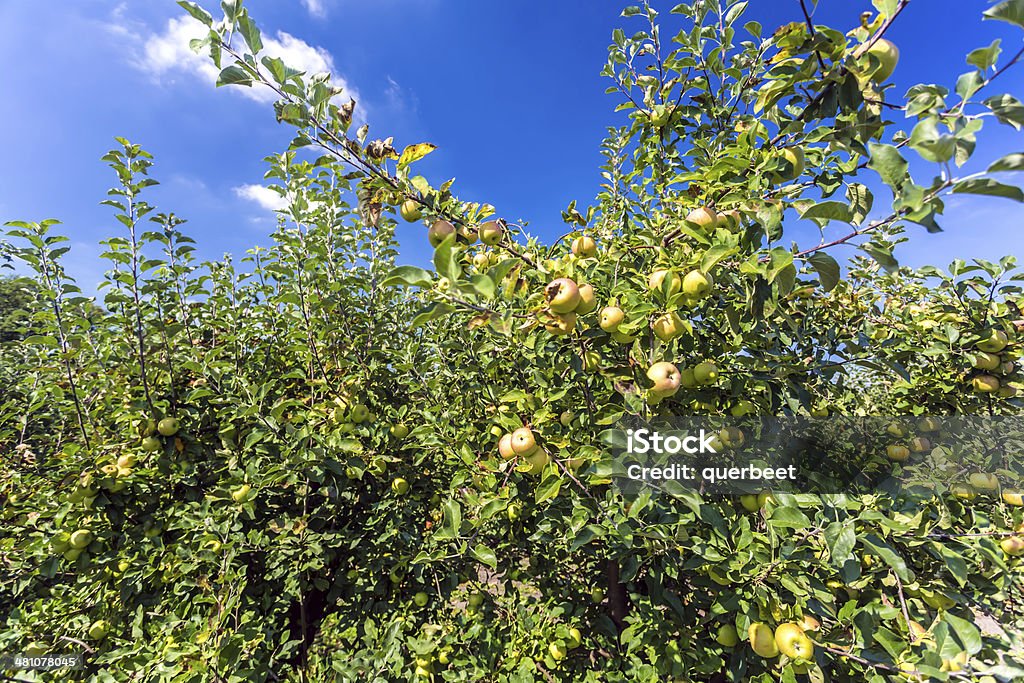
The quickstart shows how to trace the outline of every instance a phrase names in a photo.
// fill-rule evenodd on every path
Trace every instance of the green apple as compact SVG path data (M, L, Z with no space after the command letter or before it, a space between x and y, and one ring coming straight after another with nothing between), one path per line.
M419 202L412 199L406 199L401 205L400 210L400 214L403 219L408 222L416 222L422 219L422 214Z
M604 601L605 594L604 590L599 587L595 587L591 589L590 597L593 603L598 604Z
M743 494L739 499L742 506L747 512L755 512L761 510L761 505L756 494Z
M425 606L429 601L429 597L426 592L420 591L415 594L413 598L414 603L418 606L421 607Z
M483 605L484 599L484 595L479 592L473 592L468 596L467 603L470 608L478 608Z
M102 619L93 622L88 629L88 636L91 640L98 641L102 640L109 634L109 623Z
M574 626L569 629L569 635L566 641L566 645L570 651L577 648L582 644L582 635L580 630Z
M969 501L974 499L978 496L976 490L968 484L960 483L955 483L950 486L950 491L955 497Z
M652 272L648 278L648 285L649 289L658 293L664 293L667 287L667 296L671 297L679 293L682 287L682 281L679 275L666 269L659 269Z
M587 350L582 357L582 367L585 372L592 373L599 371L601 358L600 354L596 351L592 350Z
M682 388L691 389L696 388L698 384L694 374L694 368L684 368L680 373L680 385Z
M748 631L748 636L749 642L754 652L764 658L773 658L779 655L779 650L775 639L774 634L769 626L763 623L755 622L750 625Z
M609 306L602 309L599 318L599 326L606 332L615 332L624 319L624 312L618 306Z
M390 435L397 440L404 440L409 434L409 429L404 423L399 423L392 426L389 430Z
M446 220L441 219L434 222L428 230L428 239L431 245L435 247L439 246L445 239L456 232L454 225Z
M349 418L354 424L360 424L367 421L370 416L370 409L364 404L359 403L359 404L354 405L350 413Z
M886 454L889 459L896 462L902 462L907 460L910 455L910 449L906 446L898 444L892 444L887 446L886 450Z
M566 656L567 652L566 646L559 642L553 642L549 644L548 650L551 657L556 661L560 661Z
M699 207L689 212L685 220L695 225L702 231L707 232L713 230L723 222L718 213L714 210L708 207Z
M984 374L972 377L972 388L979 393L993 393L999 390L1000 386L999 379L991 375Z
M391 487L392 491L396 494L402 496L408 493L410 489L410 484L406 479L399 477L392 480Z
M652 381L653 385L651 391L654 395L660 398L670 397L677 393L680 386L680 372L674 364L663 361L654 364L648 369L647 374L648 379Z
M544 325L546 331L555 336L564 336L572 333L575 329L577 321L577 314L573 312L559 314L555 313L550 314L545 320Z
M159 437L155 436L147 436L142 440L141 445L142 449L147 452L155 452L161 450L163 446L163 444Z
M1024 554L1024 538L1014 536L1002 540L1000 543L1000 547L1006 555L1015 557Z
M585 315L590 313L596 309L597 305L596 294L591 284L583 284L578 286L580 296L580 300L574 312L580 315Z
M49 646L45 643L37 641L36 642L32 642L27 645L24 650L24 654L28 657L38 657L46 654L49 650Z
M694 300L699 300L705 298L710 295L712 287L712 280L710 276L698 270L692 270L683 279L682 290L686 296Z
M179 421L173 417L165 417L159 421L157 428L158 433L163 436L168 437L174 436L179 430Z
M532 467L528 470L528 474L536 476L541 473L550 461L550 457L544 449L538 448L528 455L524 456L525 460Z
M738 634L735 627L731 624L724 624L718 627L716 635L716 641L723 646L729 648L736 646L739 642Z
M546 300L551 311L560 314L572 313L577 307L581 300L579 288L571 278L559 278L546 285L544 292Z
M68 542L70 547L74 549L84 549L93 541L94 536L90 529L79 529L71 534Z
M57 553L62 553L70 547L70 534L63 532L58 532L51 537L50 542L50 546L53 551Z
M998 355L982 351L977 354L973 363L973 368L985 371L994 371L1001 367L1002 361Z
M574 254L581 258L590 258L595 256L597 252L597 244L593 238L585 235L575 238L571 244L571 249Z
M571 411L563 411L559 417L559 422L564 426L570 425L575 418L575 414Z
M83 549L72 548L68 547L62 554L64 558L68 561L76 561L83 552Z
M686 330L684 322L675 311L670 311L657 318L653 324L653 330L655 335L662 341L667 343L679 336L683 334Z
M1008 343L1008 337L1004 331L997 329L992 329L987 332L985 336L976 345L980 351L990 353L998 353L1004 350Z
M501 224L495 221L489 221L480 225L478 231L481 242L492 247L500 242L504 234L504 229Z
M779 651L791 659L801 661L809 661L813 659L814 646L812 641L798 624L790 622L779 625L775 632L775 641Z
M756 407L750 400L742 399L735 404L730 410L730 414L735 417L743 417L752 414L756 412Z
M1003 489L1001 498L1006 505L1018 507L1024 506L1024 494L1020 490L1012 489Z
M522 513L522 505L516 502L514 502L509 504L506 510L506 515L509 521L512 522L518 521L521 517Z
M141 437L153 436L157 430L157 421L152 419L146 419L144 418L138 422L137 426L138 432Z
M873 56L878 63L878 65L871 74L871 78L877 82L883 82L889 79L894 72L899 60L900 53L898 48L889 40L883 38L876 41L868 50L867 54Z
M251 486L248 484L244 484L232 491L231 496L232 500L236 503L242 503L247 500L251 491Z
M517 455L524 457L531 455L537 450L538 446L535 435L529 427L522 427L511 433L511 444L513 452Z
M784 168L771 174L777 182L787 182L798 178L803 172L805 168L805 156L803 151L800 147L794 148L788 147L778 151L777 158Z
M711 362L701 362L693 368L694 379L698 385L709 385L715 383L718 379L719 375L719 371L716 365Z
M971 485L976 489L980 491L996 491L999 487L999 481L996 475L982 472L974 472L969 475L968 480Z

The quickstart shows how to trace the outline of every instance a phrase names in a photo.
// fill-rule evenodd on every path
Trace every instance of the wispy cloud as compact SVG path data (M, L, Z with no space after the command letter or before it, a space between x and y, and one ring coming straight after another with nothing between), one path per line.
M284 209L288 204L287 200L276 192L265 186L254 184L246 184L233 189L234 193L241 198L255 203L265 210L272 211Z
M324 18L326 15L326 8L324 0L301 0L303 5L311 15L317 18Z

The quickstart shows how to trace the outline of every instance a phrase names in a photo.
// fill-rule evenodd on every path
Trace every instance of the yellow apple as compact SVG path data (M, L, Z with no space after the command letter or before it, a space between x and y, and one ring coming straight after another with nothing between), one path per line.
M890 41L884 38L876 41L869 49L866 53L872 56L877 60L878 65L871 74L871 78L877 82L882 82L888 80L894 72L899 60L900 53L898 48Z
M422 214L419 203L412 199L408 199L403 202L400 208L400 213L403 219L408 222L416 222L422 219Z
M686 217L686 221L694 224L701 230L705 232L715 229L719 225L721 220L718 214L712 209L708 207L700 207L689 212Z
M94 539L93 533L88 529L80 529L72 533L69 538L69 546L73 549L81 550L90 545Z
M680 386L680 372L674 364L663 361L654 364L647 370L647 377L654 383L651 392L656 396L662 398L673 396L678 390Z
M971 485L976 489L980 491L996 491L999 487L999 482L997 477L993 474L978 472L974 472L969 475L968 480Z
M568 278L558 278L547 285L544 291L546 300L551 311L555 313L563 314L573 312L581 301L579 288L575 282Z
M821 626L820 621L810 614L804 614L798 624L803 631L818 631Z
M802 175L805 168L805 156L803 150L798 147L793 148L787 147L779 151L776 158L783 163L783 168L773 173L773 177L777 182L784 181L790 181Z
M797 623L788 622L778 626L774 636L779 652L794 660L807 661L813 660L814 644Z
M756 622L750 625L748 631L748 638L751 646L755 653L764 658L773 658L779 655L779 650L773 633L770 627L764 623Z
M580 299L575 309L575 313L579 315L585 315L595 310L597 306L596 296L592 285L588 284L581 284L578 288Z
M539 475L550 461L550 457L544 449L537 447L534 451L524 457L526 461L531 467L528 473L532 475Z
M434 222L428 230L428 239L431 245L435 247L439 246L445 239L456 232L454 225L447 221L442 219Z
M599 371L601 366L600 364L601 358L600 354L596 351L592 350L587 350L582 357L582 367L585 372L592 373Z
M1004 331L998 329L994 329L988 331L986 336L977 343L977 348L983 352L992 353L998 353L1004 350L1008 343L1008 337Z
M401 496L406 494L410 489L410 484L405 478L397 477L391 482L391 488L394 493Z
M710 385L717 381L719 375L719 371L716 365L711 362L701 362L693 368L693 375L695 380L698 385Z
M889 459L896 462L902 462L908 460L910 453L910 449L903 445L897 444L893 444L886 447L886 454Z
M511 444L513 452L517 455L525 457L533 453L538 447L535 436L530 428L526 427L522 427L511 433Z
M609 306L602 309L599 318L599 325L601 329L607 332L615 332L624 319L624 312L616 306Z
M683 280L682 290L687 297L697 300L705 298L711 293L712 285L712 280L710 276L698 270L693 270L686 274Z
M671 297L680 292L682 286L682 282L679 275L666 269L659 269L654 271L649 275L648 282L649 289L662 294L666 286L668 291L667 296ZM668 278L668 285L664 284Z
M517 455L513 447L512 442L513 435L510 432L502 436L499 441L498 446L499 453L502 458L507 461L512 459Z
M573 240L571 247L572 253L581 258L590 258L596 255L597 251L597 245L594 239L589 236L583 235Z
M559 314L552 314L545 320L545 329L551 334L557 336L562 336L567 335L573 332L575 328L577 320L577 314L574 312Z
M1009 489L1004 489L1002 493L1002 499L1006 505L1015 506L1019 507L1024 505L1024 493L1019 490Z
M504 229L501 224L495 221L488 221L479 226L478 231L481 242L486 245L493 246L500 242L504 234Z
M974 390L979 393L993 393L999 390L1000 386L999 379L991 375L986 374L975 376L972 380L972 386Z
M716 636L716 641L724 647L731 648L738 644L739 640L738 634L735 627L731 624L723 624L718 628Z
M920 437L916 437L910 441L910 450L915 453L920 453L931 450L931 443L928 438Z
M104 639L108 635L109 629L109 623L102 619L94 622L88 627L88 635L91 640L99 641Z
M655 335L664 342L668 342L684 333L685 329L685 324L676 312L672 311L664 314L655 320L652 327Z
M234 502L239 503L246 501L252 488L247 484L243 484L232 492L231 496Z
M1024 554L1024 538L1014 536L1002 540L1000 543L1000 547L1006 555L1015 557Z
M1002 363L1001 358L995 354L982 351L978 353L973 364L974 369L986 371L993 371L1001 367Z

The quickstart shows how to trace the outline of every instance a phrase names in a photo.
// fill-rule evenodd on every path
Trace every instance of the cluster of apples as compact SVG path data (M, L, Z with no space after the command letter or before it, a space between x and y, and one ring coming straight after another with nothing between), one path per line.
M798 622L790 622L782 623L773 630L767 624L760 622L753 623L749 626L748 633L749 642L754 652L764 658L771 659L783 654L800 666L806 667L801 673L806 673L813 659L814 643L806 632L820 629L820 622L812 616L806 615ZM734 645L738 642L735 629L730 632L722 630L732 627L728 625L719 630L719 642L724 645L723 640Z
M536 437L530 428L525 426L505 434L499 440L498 447L499 453L504 460L509 461L518 458L530 465L529 474L539 475L550 461L550 456L538 443Z
M923 453L931 450L932 444L928 437L919 435L905 442L894 443L887 446L886 454L889 459L895 462L904 462L910 457L911 453ZM923 417L917 423L917 429L919 433L928 434L938 432L941 428L941 422L936 417ZM885 427L888 434L902 440L910 434L909 428L905 425L898 422L894 422Z
M357 425L365 423L371 423L375 421L376 416L367 405L361 402L354 401L347 395L337 396L333 401L334 405L331 409L331 418L334 423L341 426L350 425Z
M666 398L672 397L682 388L690 389L713 384L718 380L719 374L718 366L711 362L702 362L690 368L679 369L675 364L665 361L660 361L652 365L647 372L648 379L653 383L648 392L648 402L655 404Z
M1016 371L1015 355L1007 351L1009 337L1002 329L987 330L975 346L973 369L979 372L971 377L971 384L974 391L984 394L995 394L1003 398L1010 398L1016 394L1016 390L1004 382Z
M176 435L181 427L177 418L169 416L157 421L151 418L141 420L138 426L139 433L142 438L141 445L142 450L148 452L155 452L163 449L163 440L159 437L172 437Z
M560 336L570 334L575 328L578 316L588 314L597 308L596 294L591 284L578 284L570 278L562 277L552 281L544 289L544 295L547 305L543 320L545 328L551 335Z
M1024 506L1024 493L1017 489L1001 488L999 480L995 474L983 472L974 472L969 475L966 482L953 483L950 487L950 492L959 499L970 501L981 495L988 496L1000 496L1006 505L1017 507Z
M444 219L436 219L428 229L428 239L432 246L437 247L446 239L453 234L457 234L460 239L468 244L474 244L478 240L487 245L497 245L503 238L505 229L500 221L489 221L476 226L461 224L457 227L449 221ZM400 214L405 221L412 222L417 222L423 219L423 215L420 202L414 199L407 199L400 205Z
M62 554L67 561L74 561L92 545L96 544L94 550L98 551L102 548L100 543L89 528L81 528L72 532L60 531L53 535L50 540L50 547L55 553Z

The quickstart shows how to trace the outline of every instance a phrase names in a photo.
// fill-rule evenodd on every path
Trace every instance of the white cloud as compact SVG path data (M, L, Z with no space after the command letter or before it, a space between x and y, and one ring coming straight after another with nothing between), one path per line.
M135 67L151 75L160 82L172 82L177 75L184 75L199 79L213 86L219 72L206 54L196 54L189 46L190 40L205 37L207 28L189 16L171 18L163 31L139 39L132 62ZM264 49L260 54L282 59L289 67L311 74L327 72L332 73L332 82L346 90L342 98L353 97L358 99L358 95L336 71L332 55L323 48L311 45L283 31L278 31L275 35L263 34ZM229 88L259 102L272 102L278 97L271 89L262 86L244 87L233 86ZM107 29L119 35L138 34L138 26L125 18L123 12L116 12ZM307 0L310 6L322 7L320 0Z
M251 184L247 184L234 188L234 193L239 197L255 203L264 209L274 211L284 209L288 204L285 198L269 188L261 185Z
M322 18L326 16L326 8L323 0L301 0L302 4L306 7L307 11L313 16L318 18Z

